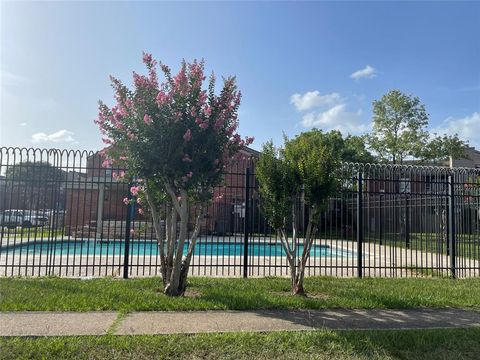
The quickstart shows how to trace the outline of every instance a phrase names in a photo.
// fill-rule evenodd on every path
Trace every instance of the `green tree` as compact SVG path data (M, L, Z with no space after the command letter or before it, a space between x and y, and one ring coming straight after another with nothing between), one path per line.
M283 148L276 148L271 141L264 144L262 153L257 164L256 170L261 198L261 206L270 224L278 233L289 264L293 294L304 294L304 283L305 267L310 255L311 248L315 238L321 210L326 206L328 197L335 191L337 184L335 173L340 161L340 154L337 147L338 143L338 133L334 132L326 133L316 129L303 133L290 140L285 137ZM297 207L299 200L303 200L308 210L308 221L306 230L302 240L298 236L297 225L299 221L300 212ZM287 233L288 223L290 219L293 232L290 238ZM303 246L298 246L300 239Z
M407 95L397 90L391 90L380 99L373 102L373 127L372 132L368 137L370 147L377 155L381 161L397 164L401 164L407 159L414 159L420 162L449 158L447 156L461 157L465 143L459 139L457 135L449 136L443 136L431 135L427 130L429 118L424 106L418 97Z
M345 162L360 163L375 163L376 159L366 147L367 140L366 136L359 136L349 135L343 140L341 156L341 160Z
M337 130L333 130L329 132L329 136L330 140L334 145L339 154L340 158L343 162L362 163L375 163L376 159L368 149L366 145L367 141L367 137L365 135L359 136L352 135L348 135L344 138L341 132Z
M56 206L53 201L56 195L57 201L61 201L61 196L60 187L61 183L65 178L65 172L58 168L47 162L22 161L7 168L5 175L6 184L10 187L10 192L18 197L19 203L19 207L27 209L42 209Z
M115 165L127 169L126 179L140 184L131 189L132 194L147 206L152 217L158 244L162 277L165 294L175 296L184 294L189 267L207 203L211 198L213 189L222 179L223 170L241 147L250 143L252 138L241 139L237 132L238 123L237 114L241 95L236 86L234 77L225 78L220 95L215 95L215 78L212 73L207 89L202 88L205 79L203 62L182 63L180 70L174 77L167 65L160 65L165 81L159 85L157 74L157 63L150 54L144 54L143 59L148 71L148 76L134 73L134 89L130 89L118 80L111 78L117 104L110 108L101 102L97 123L105 137L104 141L111 146L107 149L105 166ZM193 233L188 237L189 216L196 210ZM189 239L186 255L183 256L187 238Z

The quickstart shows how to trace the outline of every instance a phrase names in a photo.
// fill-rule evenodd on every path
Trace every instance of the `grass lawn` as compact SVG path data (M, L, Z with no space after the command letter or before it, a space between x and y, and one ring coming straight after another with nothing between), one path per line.
M467 329L388 331L328 331L324 330L305 332L199 334L200 335L122 336L82 337L25 338L0 338L0 359L141 359L329 359L477 359L480 352L480 328Z
M25 227L21 227L11 228L3 227L0 231L4 231L2 237L7 238L29 238L33 239L40 238L61 238L64 233L64 228L52 229L44 225L44 227L31 227L29 228Z
M285 278L267 278L235 279L190 277L187 297L171 298L163 295L160 278L131 279L127 280L107 278L87 280L52 278L0 278L0 311L74 311L117 310L123 312L157 310L200 310L229 309L233 310L262 309L310 309L333 308L392 308L396 309L426 307L471 307L480 308L480 279L460 279L454 280L437 278L379 279L344 279L325 277L307 277L305 287L310 296L304 297L291 296L289 280Z

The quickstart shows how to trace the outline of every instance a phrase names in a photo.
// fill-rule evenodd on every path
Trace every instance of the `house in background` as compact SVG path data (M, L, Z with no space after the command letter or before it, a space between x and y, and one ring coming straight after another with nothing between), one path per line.
M473 147L467 147L466 146L465 151L466 158L460 159L456 159L450 158L449 160L449 164L448 164L451 168L460 167L471 168L475 168L480 169L480 150L478 150Z
M459 232L470 234L480 231L480 215L478 194L469 197L469 189L476 190L480 181L480 161L480 152L473 147L466 147L465 152L466 158L456 159L451 158L446 160L427 164L423 167L415 168L404 167L394 173L374 174L370 179L366 175L365 184L366 199L364 203L364 218L368 219L367 230L373 233L396 233L407 237L409 232L418 233L441 233L445 231L447 219L449 168L466 168L456 170L453 178L457 212L457 227Z

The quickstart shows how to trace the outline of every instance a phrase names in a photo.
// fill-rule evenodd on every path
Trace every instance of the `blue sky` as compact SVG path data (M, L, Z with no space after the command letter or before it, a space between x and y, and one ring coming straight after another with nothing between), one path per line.
M314 126L325 130L338 129L345 133L358 134L368 132L371 124L371 103L393 88L420 97L430 115L430 126L433 131L458 134L480 149L480 2L417 2L395 3L366 2L312 3L228 3L76 2L29 3L1 2L1 78L0 145L95 149L102 147L98 130L93 123L99 98L111 104L112 94L108 78L111 73L129 84L132 70L143 71L142 50L150 52L158 59L176 69L181 59L205 58L208 72L214 70L217 75L236 75L243 97L240 113L241 134L256 136L254 147L259 148L264 141L272 139L279 144L284 131L289 137Z

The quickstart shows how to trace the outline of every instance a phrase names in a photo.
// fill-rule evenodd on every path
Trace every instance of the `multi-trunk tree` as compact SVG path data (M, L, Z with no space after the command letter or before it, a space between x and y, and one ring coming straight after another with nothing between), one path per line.
M97 123L105 137L104 141L107 145L105 166L115 165L126 169L124 180L137 183L130 191L151 214L157 239L165 294L173 296L183 295L190 263L199 233L206 203L211 199L213 187L220 183L224 169L242 146L251 143L252 138L242 139L237 132L238 124L237 113L242 93L237 89L234 77L224 78L222 91L217 95L215 91L215 76L211 75L206 89L202 88L205 78L203 61L183 62L178 73L173 76L169 66L159 63L165 79L160 84L157 74L157 61L149 54L144 53L143 60L148 70L148 75L133 74L134 88L130 89L116 78L111 78L117 104L109 107L100 101ZM189 222L194 230L189 234ZM195 212L194 220L189 218Z
M337 171L341 155L338 149L338 134L334 132L326 133L315 129L308 132L303 133L290 140L286 138L283 148L276 148L271 141L263 145L263 151L257 164L256 170L261 198L261 207L269 223L277 232L285 252L290 270L292 292L299 295L304 294L304 283L305 269L316 235L321 212L327 204L327 199L337 188ZM301 206L305 206L308 214L308 220L305 232L301 237L297 228L302 211L300 211Z

